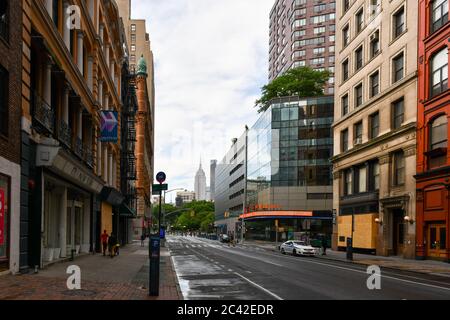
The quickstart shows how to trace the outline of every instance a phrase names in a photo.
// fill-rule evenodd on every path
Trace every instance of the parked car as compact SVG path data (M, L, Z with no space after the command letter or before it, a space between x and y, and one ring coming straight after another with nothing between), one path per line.
M317 250L313 247L309 245L302 241L287 241L280 246L280 253L285 254L289 253L295 256L297 255L308 256L314 256L317 254Z
M225 243L229 243L230 241L230 237L228 235L224 234L223 233L220 237L220 242Z

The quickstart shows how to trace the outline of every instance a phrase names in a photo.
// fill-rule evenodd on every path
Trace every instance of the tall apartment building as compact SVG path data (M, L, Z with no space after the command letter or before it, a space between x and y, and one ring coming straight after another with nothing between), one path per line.
M97 242L102 231L118 233L118 228L114 226L114 217L122 214L123 196L120 192L121 152L119 134L116 142L103 141L102 134L100 111L117 112L119 124L122 111L122 61L125 57L124 46L124 30L119 17L118 9L114 1L79 0L73 1L43 0L23 0L23 10L22 129L21 142L22 151L21 202L21 238L20 245L21 255L20 266L25 273L28 268L42 267L53 261L69 257L73 254L86 253L101 250ZM72 4L76 6L73 24L68 24L69 16L66 11Z
M119 13L124 25L128 48L128 57L130 70L133 72L138 72L139 62L145 62L145 80L146 88L143 87L144 83L140 80L141 91L146 90L142 95L142 102L146 104L146 108L140 107L141 111L145 109L145 113L140 114L140 122L144 125L141 137L138 133L138 140L137 144L142 146L141 152L142 162L146 172L145 176L149 177L149 183L152 184L154 175L154 155L155 101L154 64L153 54L151 47L150 37L146 30L146 20L142 19L132 19L131 16L132 11L131 0L115 0L119 9ZM149 221L150 213L148 209L138 211L139 218L135 221L135 236L139 237L141 232L139 230L145 226L145 221ZM137 200L141 203L141 207L149 207L151 203L150 198L146 193L141 191L141 200ZM144 138L145 135L145 144L139 143L139 137ZM138 122L138 131L140 126Z
M271 81L291 68L302 66L308 66L317 70L328 70L334 73L335 60L335 0L323 0L319 1L303 0L277 0L272 9L270 15L270 32L269 73L269 81ZM334 94L334 76L332 75L325 89L325 94Z
M217 160L211 160L210 165L210 200L213 201L214 201L215 195L215 188L216 182L215 184L215 179L217 164Z
M450 24L448 19L449 5L448 0L419 0L419 51L418 122L417 173L416 177L417 187L417 234L416 259L436 259L450 261L450 183L450 156L448 142L450 107L450 93L448 81L450 38Z
M337 2L336 47L336 83L334 125L333 190L334 196L333 207L338 213L337 223L334 227L333 247L345 248L348 238L353 238L353 248L374 252L378 255L397 255L412 259L415 254L415 225L411 223L416 220L415 209L416 138L417 92L417 1L395 0L343 0Z
M21 160L20 137L21 99L22 64L22 5L21 1L3 0L0 4L0 121L0 274L7 272L18 273L19 267L20 219L21 215L20 208L20 166Z

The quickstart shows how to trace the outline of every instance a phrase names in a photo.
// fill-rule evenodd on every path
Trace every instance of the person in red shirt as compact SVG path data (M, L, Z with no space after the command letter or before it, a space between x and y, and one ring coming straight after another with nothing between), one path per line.
M104 232L101 236L102 247L103 249L103 253L104 257L106 255L106 251L108 246L108 238L109 238L108 234L106 230L104 230Z

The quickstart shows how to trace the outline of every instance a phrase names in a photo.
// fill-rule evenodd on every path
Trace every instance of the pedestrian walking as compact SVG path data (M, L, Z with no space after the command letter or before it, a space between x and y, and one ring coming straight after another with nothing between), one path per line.
M113 258L116 253L116 249L117 241L114 235L112 233L108 240L109 253L111 258Z
M327 241L327 239L325 235L322 238L322 255L326 255Z
M103 251L103 255L106 256L106 251L108 247L108 240L109 236L106 230L104 230L104 232L101 236L102 247Z
M144 243L145 239L146 238L144 232L141 236L141 247L144 247Z

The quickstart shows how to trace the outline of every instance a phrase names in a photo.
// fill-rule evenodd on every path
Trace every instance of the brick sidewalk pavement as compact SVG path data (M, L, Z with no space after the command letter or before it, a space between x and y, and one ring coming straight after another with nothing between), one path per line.
M182 296L178 287L175 272L171 260L169 252L166 248L161 248L161 258L160 293L159 297L148 297L148 271L149 267L147 249L134 244L121 249L121 255L112 259L98 255L93 255L81 257L72 262L59 263L41 271L37 274L15 275L0 276L0 300L181 300ZM81 266L81 290L68 290L66 284L68 276L65 271L70 264Z

